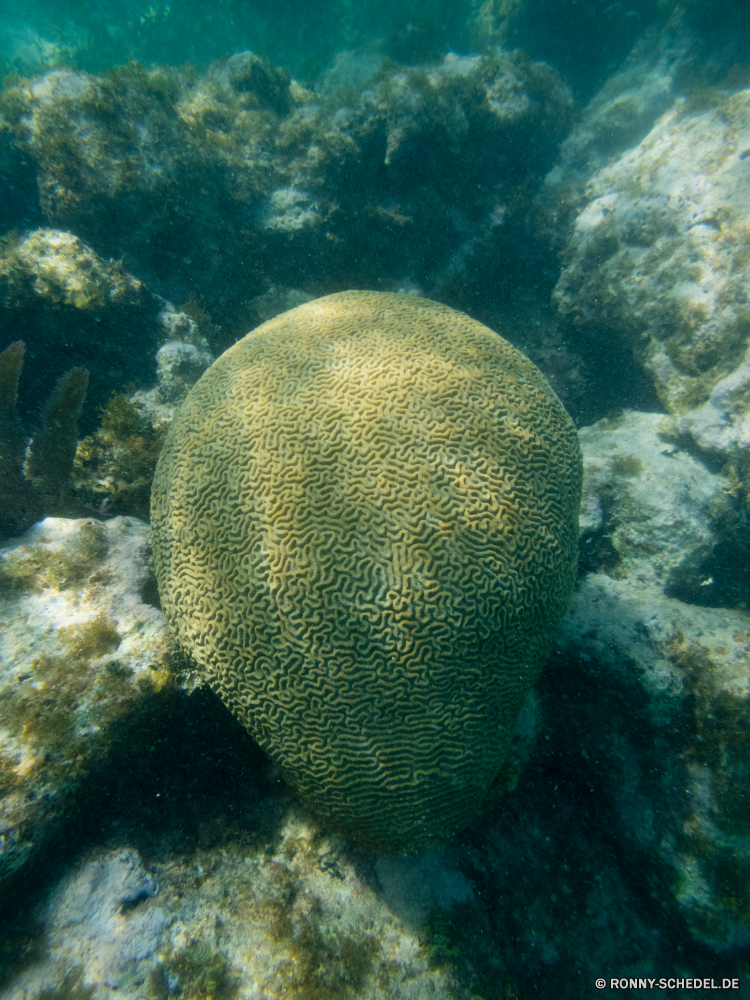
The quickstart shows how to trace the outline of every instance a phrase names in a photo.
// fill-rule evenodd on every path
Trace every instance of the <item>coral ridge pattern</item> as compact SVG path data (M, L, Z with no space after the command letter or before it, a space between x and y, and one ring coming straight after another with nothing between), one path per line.
M450 837L469 821L502 764L522 701L544 664L552 636L569 602L576 570L581 461L575 426L535 365L493 331L446 306L412 296L353 291L324 297L287 312L251 332L221 356L193 387L170 430L156 470L151 504L155 565L164 611L181 644L193 654L206 681L276 761L293 787L330 825L383 852L422 849Z

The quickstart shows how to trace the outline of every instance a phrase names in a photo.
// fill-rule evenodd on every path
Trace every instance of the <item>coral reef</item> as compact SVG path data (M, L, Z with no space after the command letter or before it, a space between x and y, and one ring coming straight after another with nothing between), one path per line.
M49 224L72 230L103 256L125 258L130 272L154 276L187 300L198 288L202 304L226 331L211 349L224 348L255 319L248 304L276 284L319 293L321 287L394 287L408 275L418 284L460 285L459 275L472 275L480 258L501 281L497 259L514 240L513 230L535 184L548 169L573 115L572 99L553 69L514 53L447 58L419 69L384 64L378 76L342 93L318 94L306 89L251 53L240 53L199 75L170 68L147 70L133 64L97 77L65 69L7 88L0 97L5 133L38 177L42 211Z
M259 327L223 355L191 391L171 427L154 478L152 521L156 572L167 619L211 686L276 761L287 779L332 825L383 851L419 850L449 838L468 822L502 764L521 705L546 657L553 633L571 597L577 555L580 455L574 425L539 371L506 341L461 313L416 296L349 291L310 302Z
M80 508L95 511L101 516L130 515L147 519L150 505L150 491L157 460L174 411L173 407L152 405L149 394L136 395L131 399L120 393L114 393L102 414L101 425L93 435L87 435L78 443L72 468L73 495Z
M517 768L524 778L491 790L483 810L449 851L397 858L376 857L328 835L263 772L224 714L215 717L216 745L200 725L211 712L208 695L193 694L194 718L179 715L173 731L155 719L139 723L140 699L130 702L135 724L110 767L113 794L102 808L105 821L51 893L42 929L27 932L23 969L0 932L0 954L8 956L3 1000L61 995L77 1000L104 1000L114 985L123 998L222 995L306 1000L441 996L522 996L534 992L577 1000L583 983L604 976L702 975L745 977L750 858L746 787L750 632L744 612L698 606L664 595L682 549L711 545L717 530L716 497L731 498L731 480L707 470L675 443L665 416L624 411L584 431L583 574L545 673L516 730ZM55 521L44 531L74 529L81 543L54 551L8 553L4 592L27 598L36 591L47 608L57 592L85 595L102 571L102 537L80 538L81 527ZM65 651L77 658L88 644L108 663L140 635L117 612L84 635L64 624ZM45 674L50 709L69 698L64 674ZM21 766L12 773L12 793L27 779ZM167 704L180 700L176 688L165 687ZM132 535L124 534L122 554L132 551ZM140 580L147 574L141 555L135 560ZM145 664L152 640L141 636ZM30 718L29 740L41 739ZM207 789L194 783L203 768ZM185 756L186 741L201 752ZM114 522L87 530L109 532ZM86 757L79 792L85 794Z
M695 584L700 592L726 597L728 580L740 582L717 546L721 512L730 501L727 478L712 473L670 441L670 422L661 416L626 412L581 431L585 478L582 508L582 578L560 632L552 682L555 686L555 670L576 672L580 685L597 693L578 703L576 734L586 733L587 755L597 761L591 783L606 797L623 844L636 853L642 877L658 897L686 923L694 939L720 950L747 945L750 908L750 826L747 822L748 727L750 723L750 635L745 611L695 606L712 600L683 603L669 596L686 563L714 549L713 576L706 574ZM626 712L604 710L597 697L629 707Z
M0 416L0 450L3 458L0 491L0 536L18 535L41 516L130 515L148 517L150 485L160 445L174 409L213 359L203 332L216 332L209 316L194 302L185 303L198 320L146 290L144 284L126 273L118 262L104 260L69 232L42 229L26 234L11 233L0 242L0 291L5 309L0 312L0 324L24 332L30 357L43 353L48 363L28 365L19 381L23 352L17 345L0 356L3 384L3 412ZM91 368L75 367L54 379L63 366L83 359ZM147 384L153 372L157 386L134 392L135 383ZM24 462L30 427L36 429ZM48 399L39 413L39 399Z
M738 0L448 0L292 8L281 40L266 29L266 2L184 15L186 0L147 4L127 48L148 63L102 69L126 45L107 7L77 0L64 31L50 32L44 9L0 16L0 62L35 79L5 78L0 99L0 331L0 481L0 535L15 537L46 514L88 515L81 521L48 518L0 551L0 995L9 1000L305 1000L552 997L577 1000L599 976L737 976L750 983L749 681L750 677L750 314L747 309L750 112L746 5ZM170 422L213 357L254 326L330 292L353 286L400 292L400 310L425 293L482 319L538 364L578 424L585 459L578 583L546 670L523 704L505 761L470 824L440 851L386 858L325 831L210 690L196 690L207 674L177 648L159 611L146 526L126 514L148 518L152 477ZM320 689L301 693L284 673L268 702L273 725L296 698L318 720L349 697L350 677L331 684L319 609L297 599L313 591L353 642L352 663L384 621L383 645L416 670L447 625L441 610L427 639L418 615L440 584L451 609L464 593L427 573L423 549L408 545L411 504L360 505L346 522L352 484L336 471L317 486L307 465L277 464L254 494L267 539L259 564L270 591L235 628L238 644L313 653ZM483 471L460 426L434 423L445 479L408 479L429 511L412 536L448 546L450 489L472 491ZM382 604L328 590L329 555L390 517L396 541L378 546ZM329 425L305 408L305 447L328 470L378 421L334 405ZM488 525L478 516L461 526L465 574L475 582ZM364 715L334 769L370 753L379 718ZM195 32L194 67L161 67L188 33ZM352 356L339 354L324 372L328 387L351 376ZM298 758L331 748L327 731L316 744L292 727ZM327 519L324 544L313 549L305 530L304 516ZM400 378L416 398L426 373L412 358ZM379 483L402 454L387 427ZM221 596L240 578L222 562L209 592ZM454 688L445 730L461 726L465 692ZM249 440L265 426L255 409L234 437ZM290 345L289 380L300 394L299 341ZM460 604L463 627L488 616ZM280 419L262 441L277 456ZM200 529L227 513L206 505Z

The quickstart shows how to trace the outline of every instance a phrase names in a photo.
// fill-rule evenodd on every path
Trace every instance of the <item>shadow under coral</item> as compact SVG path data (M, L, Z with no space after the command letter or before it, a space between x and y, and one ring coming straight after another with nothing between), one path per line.
M8 983L21 968L35 959L41 940L43 904L49 890L75 858L95 845L118 847L124 844L136 848L145 862L168 853L185 854L217 847L233 839L252 843L272 841L284 807L284 786L265 755L213 694L202 689L189 696L173 690L154 695L144 711L118 721L112 727L110 749L100 768L93 773L61 824L52 851L38 857L31 871L24 869L22 876L6 880L0 892L0 987Z

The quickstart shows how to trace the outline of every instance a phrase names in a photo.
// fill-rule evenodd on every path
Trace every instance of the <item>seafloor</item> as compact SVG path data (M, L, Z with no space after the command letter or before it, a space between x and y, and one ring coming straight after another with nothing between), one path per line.
M233 30L196 12L190 30L165 6L123 10L106 25L81 2L63 16L47 5L23 21L3 13L0 57L7 72L0 98L0 889L0 1000L277 1000L582 997L622 992L689 996L697 987L740 995L750 988L750 103L750 19L740 0L619 4L498 0L383 13L368 5L302 14L286 38L262 4ZM319 296L352 287L431 298L466 312L504 336L538 365L578 426L584 463L578 581L548 664L520 714L512 749L479 815L452 843L424 854L381 856L323 828L284 785L277 770L200 679L166 627L154 576L148 527L151 481L167 429L190 388L219 354L259 323Z

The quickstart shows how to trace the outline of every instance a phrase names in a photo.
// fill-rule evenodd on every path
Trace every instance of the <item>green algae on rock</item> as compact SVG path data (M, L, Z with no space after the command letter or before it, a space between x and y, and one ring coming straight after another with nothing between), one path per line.
M131 846L113 850L99 846L79 857L51 892L33 964L19 971L2 995L10 1000L25 996L51 1000L87 1000L86 996L66 990L66 983L92 983L92 1000L102 1000L107 990L126 1000L234 1000L245 996L276 1000L412 1000L450 995L451 971L431 968L418 929L398 918L347 855L340 837L326 837L297 804L286 801L270 842L251 830L187 852L168 848L143 861ZM264 798L258 808L268 810L270 801Z
M146 70L134 64L97 76L60 69L32 81L19 81L0 93L0 111L9 148L26 163L26 183L38 185L40 211L49 224L73 229L83 240L125 259L137 274L150 274L198 298L220 327L234 327L217 348L230 345L235 331L249 327L247 303L278 285L315 289L359 285L388 288L406 277L426 285L437 268L472 277L468 257L494 263L511 240L509 219L517 218L532 183L549 169L574 113L571 95L553 68L513 52L471 57L449 53L442 61L416 69L387 63L376 77L335 92L313 93L251 52L212 64L205 73L172 68ZM8 225L24 226L20 208Z
M138 714L150 697L172 683L169 636L161 613L143 600L149 583L147 526L133 518L119 517L106 522L48 518L33 527L23 538L0 550L0 848L0 885L49 848L84 781L105 759L115 721L126 712Z
M500 337L465 315L425 299L381 293L347 292L313 301L260 326L223 355L192 389L171 427L157 467L152 496L152 529L157 577L166 618L215 691L275 760L295 789L329 824L383 851L421 849L449 838L469 822L503 762L521 704L540 671L571 594L576 568L581 462L575 427L538 369Z

